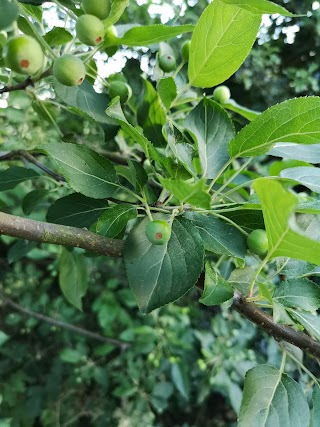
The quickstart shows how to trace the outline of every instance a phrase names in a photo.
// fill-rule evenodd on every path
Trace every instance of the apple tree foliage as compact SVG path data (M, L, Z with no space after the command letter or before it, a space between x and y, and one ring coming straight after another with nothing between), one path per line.
M32 180L33 188L19 203L25 216L36 215L38 205L49 200L53 191L59 196L47 209L46 223L66 225L88 230L106 238L124 241L123 255L127 280L136 298L136 303L142 313L147 314L179 299L196 286L204 288L199 302L206 306L231 305L235 294L272 315L275 323L303 331L315 340L320 340L320 322L317 311L320 306L320 289L315 280L320 262L320 192L318 164L320 160L320 97L310 96L289 99L260 112L243 107L240 100L203 95L205 90L221 85L238 71L255 43L264 14L278 14L293 20L299 18L281 6L266 0L214 0L204 8L196 23L181 25L120 25L129 0L112 0L109 15L102 21L105 32L100 43L93 28L88 36L81 31L81 42L75 34L76 23L85 13L78 1L62 0L55 3L57 10L66 15L65 27L45 28L42 0L3 1L0 7L0 61L2 90L10 101L22 89L31 100L34 112L49 124L41 138L36 135L26 144L7 144L4 155L9 157L13 150L26 161L0 170L0 192L7 191ZM319 425L320 402L318 381L297 356L293 348L281 344L284 353L281 366L261 364L246 372L242 401L238 416L238 426L277 426L314 427ZM55 254L59 259L59 280L62 293L71 304L81 310L87 291L87 260L94 262L94 253L63 248ZM155 63L149 73L127 71L104 78L99 75L98 58L114 55L124 45L127 51L150 47L156 51ZM18 60L6 47L11 38L22 33L36 40L45 55L40 70L26 78L8 67ZM97 135L79 140L64 132L64 124L59 119L59 112L78 116L91 124ZM257 229L265 230L268 241L268 252L260 257L248 251L247 236ZM163 244L153 244L145 233L151 221L165 221L171 229ZM299 383L286 373L286 360L292 360L310 375L308 396ZM190 40L188 55L179 56L169 43L181 35ZM274 162L267 171L254 168L260 156L273 156ZM62 55L73 55L76 59L71 67L58 68ZM122 82L126 90L125 96L108 88L116 81ZM79 62L86 75L85 81L77 77ZM167 66L161 62L168 58L176 59ZM183 384L181 372L177 371L174 376Z

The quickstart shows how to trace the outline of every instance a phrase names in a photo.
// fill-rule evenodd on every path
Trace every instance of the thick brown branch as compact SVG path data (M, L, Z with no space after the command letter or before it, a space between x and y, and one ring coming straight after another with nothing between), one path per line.
M131 344L128 342L109 337L106 337L96 333L74 325L55 319L33 311L23 307L16 303L12 300L8 298L4 297L5 304L11 307L17 311L29 316L40 320L52 325L68 330L99 341L104 343L111 344L115 345L124 349L128 348Z
M278 341L284 341L288 342L320 359L320 342L313 339L304 333L299 332L288 326L282 324L278 324L274 322L272 317L259 308L253 303L247 302L241 295L237 293L234 298L233 308L245 317L266 331L270 335L271 335Z
M119 257L123 257L123 246L124 242L120 240L110 239L82 229L26 219L0 212L0 234L11 236L44 243L49 243L77 247L106 256ZM233 308L245 317L262 328L270 335L279 341L285 341L294 345L320 359L320 343L304 333L296 331L292 328L286 325L278 324L273 321L272 317L259 308L253 303L247 302L241 295L237 293L234 298ZM197 286L203 289L203 279L201 277Z
M48 243L82 248L88 251L107 256L116 257L122 257L123 241L114 239L107 238L83 229L55 224L42 222L11 215L0 212L0 234L4 234L10 236L43 243Z

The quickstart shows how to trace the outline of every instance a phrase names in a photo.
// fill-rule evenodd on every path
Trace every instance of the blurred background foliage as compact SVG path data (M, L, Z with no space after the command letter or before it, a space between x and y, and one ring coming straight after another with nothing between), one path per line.
M259 363L279 363L280 353L276 343L227 307L211 310L199 304L197 291L190 293L177 303L169 305L146 316L139 314L134 298L126 282L121 261L99 257L87 258L89 288L82 313L67 303L59 290L57 256L62 249L49 245L39 245L1 236L0 241L0 427L58 426L183 427L204 427L235 426L245 371ZM314 1L287 0L275 2L298 14L308 12L307 16L292 19L275 16L266 17L255 47L241 69L227 83L236 101L249 108L260 110L291 97L319 94L320 4ZM33 149L41 139L85 142L98 151L116 151L119 147L102 128L68 111L56 108L49 87L44 90L39 101L20 91L1 98L0 121L0 156L10 150ZM63 188L57 188L49 176L42 175L32 183L28 182L0 194L0 208L14 214L44 220L47 209L55 200L67 194ZM207 0L170 2L150 0L130 3L120 22L119 33L122 25L161 23L164 18L163 11L166 7L166 23L195 23L206 5ZM99 67L113 67L121 55L125 74L135 93L139 94L139 76L142 70L151 77L158 46L147 49L121 49L110 58L102 56ZM128 342L130 346L106 344L24 314L9 301L55 319L77 325L94 332ZM179 57L180 47L187 36L170 41L170 45ZM42 191L42 197L30 199L30 191ZM0 166L1 171L8 167L9 161L3 157ZM301 373L299 379L308 390L307 377ZM50 115L56 117L60 131L53 125ZM295 366L288 365L287 369L295 376ZM10 165L21 164L18 160L10 159ZM2 69L1 79L5 83L6 76Z

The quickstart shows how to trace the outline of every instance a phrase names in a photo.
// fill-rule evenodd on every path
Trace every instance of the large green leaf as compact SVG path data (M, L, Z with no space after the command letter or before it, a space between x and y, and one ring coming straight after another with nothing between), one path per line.
M210 262L208 260L205 265L205 275L204 290L202 295L199 301L203 304L209 306L218 305L232 298L234 294L232 286L222 277L218 271L214 270Z
M18 17L19 13L19 9L17 5L15 3L8 0L1 0L0 9L0 31L3 30L7 29Z
M255 156L267 153L276 143L283 142L291 142L303 144L312 144L319 143L320 139L320 128L318 118L320 114L320 97L303 97L289 100L276 105L263 112L253 121L241 130L231 142L229 146L229 152L231 157L236 157Z
M295 279L281 282L275 287L275 291L273 297L277 302L287 307L298 308L307 311L316 311L320 306L320 287L316 283L304 278Z
M207 178L213 179L223 166L229 160L228 145L235 135L233 124L230 118L223 108L219 106L216 102L205 99L195 107L185 119L184 126L190 133L197 144L203 175Z
M238 427L244 427L307 427L310 417L308 404L301 388L292 378L270 365L260 365L248 371L245 378L243 397L240 410Z
M220 0L214 0L205 10L201 16L194 30L191 42L188 74L191 85L199 87L211 87L220 84L229 78L241 65L244 61L252 47L256 38L261 22L261 16L247 11L235 5L230 5L226 4Z
M56 200L49 208L47 214L47 221L49 222L81 228L88 228L97 221L102 212L106 210L108 202L87 197L77 193L75 193Z
M131 231L126 241L124 253L124 258L128 279L139 305L140 309L143 313L148 313L157 308L174 301L182 296L195 285L201 272L203 265L204 251L201 239L196 229L191 222L183 218L178 218L173 222L171 238L168 243L161 245L152 245L146 237L145 229L149 219L145 218ZM154 219L161 219L168 220L168 215L154 215Z
M218 254L223 254L244 259L247 251L246 238L238 229L215 217L210 215L204 215L196 213L187 213L187 218L193 221L194 225L197 227L206 250Z
M194 26L190 24L178 26L169 26L158 24L159 25L139 26L132 28L125 33L122 38L115 38L109 46L114 45L126 45L131 47L136 46L147 46L165 41L184 33L193 31Z
M315 167L301 166L299 167L295 167L286 169L281 171L280 177L290 179L295 181L299 183L313 191L320 194L320 169Z
M86 263L84 257L74 252L71 252L63 248L59 260L59 283L62 291L67 300L76 307L82 311L82 298L85 294L87 289L88 281Z
M9 190L15 188L19 184L27 180L38 178L39 174L32 169L23 168L23 167L12 166L6 170L0 172L0 191L4 191Z
M320 264L320 242L316 241L304 236L294 220L293 213L298 203L297 197L282 187L279 182L266 178L259 178L253 185L258 195L262 205L263 215L269 242L269 258L281 256L304 260L316 264Z
M249 11L253 13L268 14L279 14L285 16L291 17L298 16L291 13L281 6L267 0L222 0L224 3L236 5Z
M68 143L52 143L45 146L45 151L57 162L61 169L62 174L66 179L71 188L85 196L100 199L111 197L115 192L119 186L115 169L112 163L107 159L85 146Z

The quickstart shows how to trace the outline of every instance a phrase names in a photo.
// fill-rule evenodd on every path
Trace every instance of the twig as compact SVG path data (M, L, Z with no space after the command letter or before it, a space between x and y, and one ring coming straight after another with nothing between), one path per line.
M20 155L22 157L29 161L29 162L34 164L39 168L59 182L65 182L65 178L62 176L53 171L40 162L33 156L30 153L26 152L21 152Z
M123 349L128 348L131 344L131 343L113 338L109 337L106 337L91 331L85 329L44 315L33 311L23 307L16 303L12 300L6 297L4 297L5 304L22 313L29 316L40 320L52 325L80 334L99 341L105 343L114 345L119 346Z
M43 243L48 243L82 248L88 251L97 253L101 255L116 257L122 257L123 241L114 239L107 238L86 230L73 227L37 221L7 214L0 211L0 234L4 234L10 236Z
M22 82L19 83L14 85L6 86L0 89L0 94L11 92L19 90L24 90L28 87L30 86L34 86L34 82L30 76Z
M272 317L259 308L254 303L250 303L245 300L241 294L236 293L232 307L238 312L251 321L262 328L270 335L274 337L278 341L285 341L290 343L301 349L306 351L320 360L320 342L313 339L304 333L299 332L288 326L274 322Z

